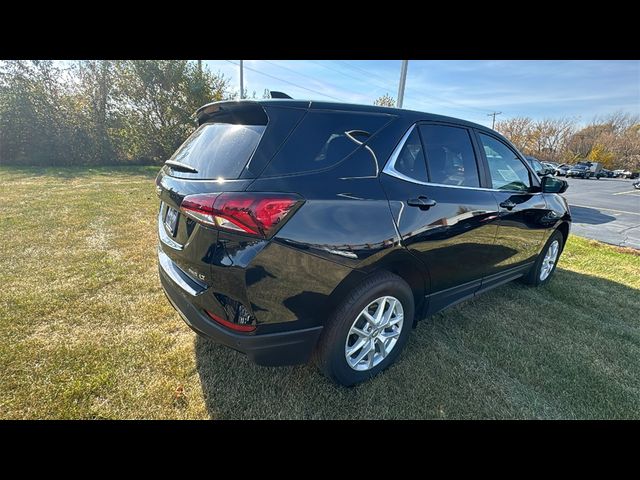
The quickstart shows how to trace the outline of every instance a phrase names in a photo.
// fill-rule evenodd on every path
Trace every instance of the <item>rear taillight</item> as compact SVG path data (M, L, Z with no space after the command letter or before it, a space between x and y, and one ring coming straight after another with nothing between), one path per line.
M269 238L304 201L300 196L293 194L267 193L229 192L217 194L198 194L186 196L183 200L180 209L184 214L201 223L233 231Z

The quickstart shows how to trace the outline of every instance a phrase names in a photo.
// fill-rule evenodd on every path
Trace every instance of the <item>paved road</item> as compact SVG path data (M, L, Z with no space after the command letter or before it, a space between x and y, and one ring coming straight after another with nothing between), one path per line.
M569 189L563 194L569 202L573 219L572 230L574 234L616 245L640 249L640 190L635 190L631 184L637 180L609 179L590 179L586 180L569 178Z

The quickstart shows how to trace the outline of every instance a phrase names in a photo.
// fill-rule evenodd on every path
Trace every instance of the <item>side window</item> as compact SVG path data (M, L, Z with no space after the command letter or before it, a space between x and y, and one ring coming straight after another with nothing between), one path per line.
M413 179L427 183L427 173L423 150L418 130L414 128L406 141L395 162L394 166L395 170Z
M489 168L494 189L514 191L526 191L530 188L531 184L529 172L523 163L516 155L514 151L501 141L482 133L478 133L486 155Z
M439 184L448 185L474 187L480 187L477 164L469 133L466 129L462 128L439 125L420 125L420 130L425 146L430 182Z
M274 176L315 171L331 167L339 163L361 146L362 142L374 134L389 121L389 115L372 114L332 111L309 111L293 132L281 150L269 164L264 176Z

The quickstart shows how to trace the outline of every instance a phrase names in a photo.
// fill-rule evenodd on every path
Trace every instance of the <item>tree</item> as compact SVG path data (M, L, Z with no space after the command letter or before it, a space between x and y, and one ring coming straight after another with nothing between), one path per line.
M81 161L82 149L77 147L73 139L77 132L75 119L76 107L66 87L65 77L68 73L64 69L50 61L5 61L0 64L0 159L1 163L51 165Z
M497 122L496 129L504 135L525 154L534 156L542 160L557 160L561 158L568 140L574 131L574 120L565 118L555 119L546 119L535 121L528 117L517 117Z
M613 161L615 157L613 153L607 150L607 148L602 144L598 143L592 148L587 157L589 161L601 163L603 167L607 168L611 168L613 165Z
M229 95L229 81L222 75L213 75L206 69L200 72L196 65L184 60L146 60L144 61L121 61L116 63L117 81L117 94L120 98L118 109L122 117L122 123L115 135L125 157L132 160L160 162L166 160L193 129L192 115L197 108L212 101L221 100Z
M378 98L374 101L374 105L390 107L395 107L396 103L394 98L392 97L387 93L386 94Z
M117 156L110 131L117 127L117 119L115 109L117 98L115 98L116 76L112 66L114 62L107 60L90 61L81 61L74 65L74 72L77 79L75 86L75 96L79 111L77 113L82 123L81 130L87 130L87 134L91 144L91 148L87 155L94 163L101 164L114 162Z
M533 122L532 118L527 117L514 117L514 118L498 121L495 126L496 131L500 132L506 137L519 149L523 151L528 148L528 141L529 143Z
M197 108L212 101L229 98L229 81L222 75L199 69L197 62L177 61L116 61L101 60L79 62L63 65L48 61L0 61L0 161L4 163L46 165L111 164L121 162L159 162L167 158L195 127L192 115Z

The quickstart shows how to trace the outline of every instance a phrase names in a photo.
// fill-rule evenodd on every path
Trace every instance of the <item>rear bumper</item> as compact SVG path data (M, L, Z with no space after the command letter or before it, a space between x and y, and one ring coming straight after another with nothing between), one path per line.
M195 307L189 298L189 294L185 293L160 266L159 270L161 283L168 299L184 320L195 332L219 343L244 353L257 364L265 366L276 366L300 364L308 362L322 330L322 326L298 330L266 334L239 334L215 323Z

